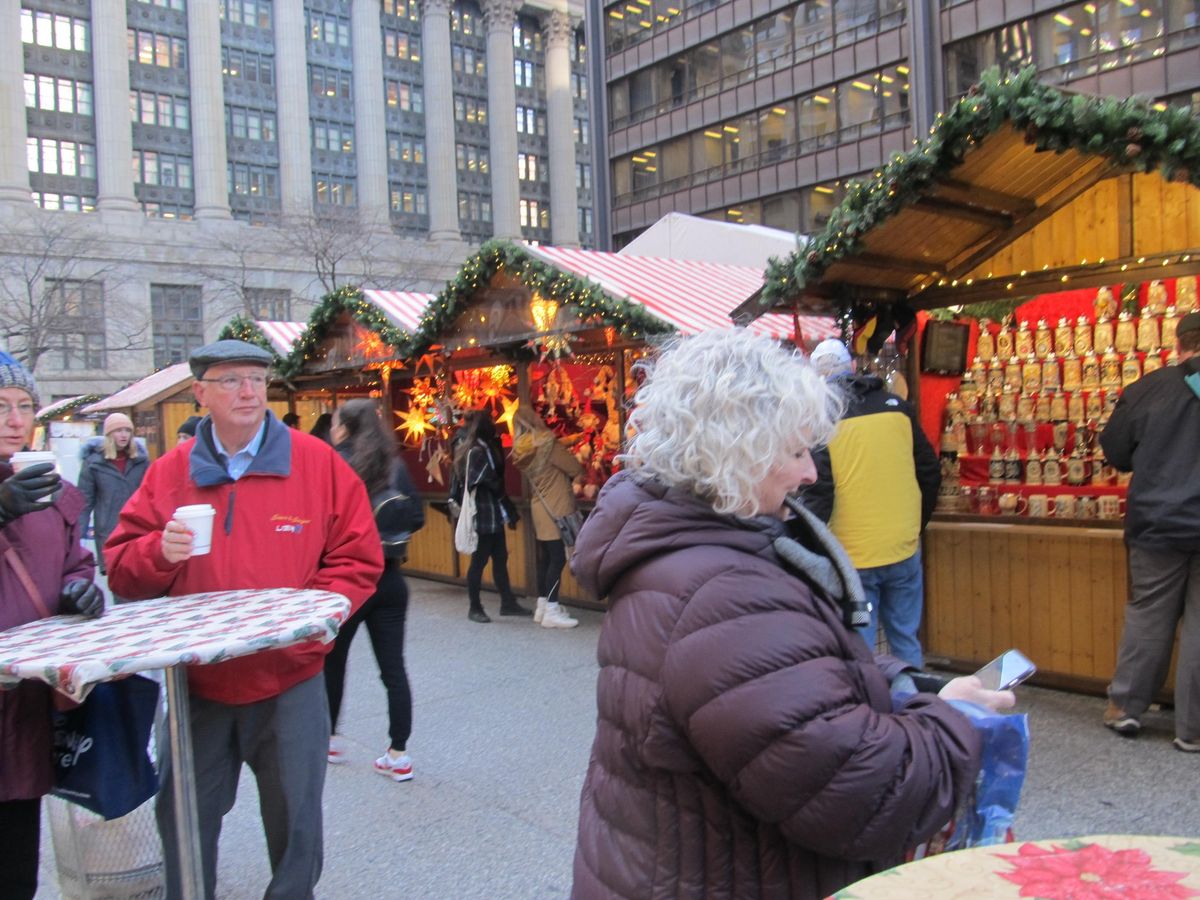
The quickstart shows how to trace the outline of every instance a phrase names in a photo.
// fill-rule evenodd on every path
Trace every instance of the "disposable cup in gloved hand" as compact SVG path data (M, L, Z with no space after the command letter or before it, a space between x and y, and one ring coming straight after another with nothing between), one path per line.
M60 487L62 480L53 463L47 462L23 468L0 484L0 524L4 524L20 516L45 508L44 505Z
M81 580L72 580L63 585L60 596L60 611L65 614L76 613L92 618L99 616L104 612L105 602L103 591L94 583Z

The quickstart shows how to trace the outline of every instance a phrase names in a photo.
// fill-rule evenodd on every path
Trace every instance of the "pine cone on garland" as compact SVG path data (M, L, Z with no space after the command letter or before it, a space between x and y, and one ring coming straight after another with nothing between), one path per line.
M1127 131L1127 140L1131 142L1140 142L1145 134L1139 126L1131 126Z
M1140 144L1136 143L1130 143L1125 146L1124 154L1127 159L1133 159L1139 156L1142 152L1142 148Z

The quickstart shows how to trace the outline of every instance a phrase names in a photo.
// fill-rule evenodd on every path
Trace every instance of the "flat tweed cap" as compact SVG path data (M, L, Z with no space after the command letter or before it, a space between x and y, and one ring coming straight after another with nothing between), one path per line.
M227 339L214 342L196 349L190 354L189 365L195 378L201 379L210 367L221 364L232 363L254 364L268 367L272 364L273 358L270 352L252 343L233 339Z

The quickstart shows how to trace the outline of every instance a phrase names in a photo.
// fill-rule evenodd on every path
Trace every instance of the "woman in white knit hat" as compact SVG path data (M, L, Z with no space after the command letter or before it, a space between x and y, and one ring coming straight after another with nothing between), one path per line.
M124 413L112 413L103 422L103 442L90 443L84 449L79 485L87 503L80 523L84 530L93 518L97 562L102 573L106 571L103 553L103 545L115 527L122 507L140 485L148 467L148 457L134 437L133 423Z

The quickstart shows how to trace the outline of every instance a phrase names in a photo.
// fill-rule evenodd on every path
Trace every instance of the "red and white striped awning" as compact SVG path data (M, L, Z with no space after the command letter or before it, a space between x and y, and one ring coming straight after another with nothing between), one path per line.
M255 324L270 342L278 356L285 357L290 354L296 342L306 327L306 323L300 322L273 321L267 320L256 320Z
M764 271L753 267L654 257L625 256L613 253L557 247L525 245L525 250L545 263L595 283L610 295L637 303L684 334L734 327L729 314L760 289L764 282ZM770 314L758 318L748 326L751 331L788 341L793 337L793 318L785 314ZM839 335L832 318L801 316L800 323L805 343Z
M436 295L428 293L375 290L363 290L364 298L383 312L394 325L405 330L411 335L418 330L420 319Z

